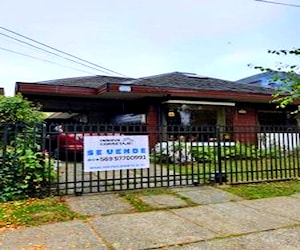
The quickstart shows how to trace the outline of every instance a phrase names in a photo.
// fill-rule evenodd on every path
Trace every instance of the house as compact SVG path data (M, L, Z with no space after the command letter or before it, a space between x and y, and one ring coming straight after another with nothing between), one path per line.
M177 72L172 72L148 77L134 78L129 78L105 76L95 76L71 78L37 82L16 82L16 92L22 93L22 95L30 100L41 104L45 112L60 112L56 117L52 116L55 121L59 120L60 113L69 121L110 123L117 122L129 123L128 122L146 123L155 130L162 126L176 125L184 127L209 126L228 126L232 127L266 125L296 125L298 120L290 115L291 107L284 110L276 109L276 105L271 102L274 89L254 84L246 84L203 76L191 73Z
M277 88L281 86L282 84L282 80L284 80L288 79L289 76L284 72L266 72L262 73L254 75L238 80L237 82L244 84L250 84L250 85L266 87L273 88ZM300 75L299 74L295 74L295 77L299 77L300 79Z
M0 88L0 95L4 95L4 88Z

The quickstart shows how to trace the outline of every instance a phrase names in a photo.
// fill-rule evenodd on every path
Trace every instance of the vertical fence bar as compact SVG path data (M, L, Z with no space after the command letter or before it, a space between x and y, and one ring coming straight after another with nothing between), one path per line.
M222 174L223 176L222 169L222 156L221 149L222 151L220 138L221 134L220 132L220 128L218 125L216 128L217 150L217 167L218 165L217 180L220 185L224 184L223 183L223 181Z

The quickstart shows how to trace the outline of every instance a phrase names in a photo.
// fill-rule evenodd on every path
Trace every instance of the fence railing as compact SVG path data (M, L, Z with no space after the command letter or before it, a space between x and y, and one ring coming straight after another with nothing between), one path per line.
M153 156L155 164L163 165L183 175L191 176L198 183L205 183L214 182L221 183L225 182L230 183L252 182L272 180L298 178L300 167L299 161L300 145L300 137L298 128L284 127L273 127L216 127L212 128L200 127L186 132L185 134L181 131L177 132L171 136L171 140L164 141L160 141L156 144ZM200 140L205 137L207 140Z
M144 125L96 124L48 124L30 132L23 134L22 130L14 128L15 134L8 125L1 127L2 142L1 147L1 156L6 156L8 146L12 148L12 137L16 138L21 135L25 138L35 138L34 143L40 145L36 150L48 149L49 158L47 166L51 165L51 169L45 167L45 175L53 177L48 185L49 190L57 194L78 194L96 192L159 187L190 185L198 185L212 183L247 183L265 181L294 179L300 176L300 130L296 127L235 127L207 126L191 127L169 126L151 127ZM150 167L145 169L130 169L103 171L85 172L83 156L84 148L83 137L88 136L104 136L145 135L149 137L149 147ZM8 161L1 161L1 169L8 165ZM26 140L22 143L28 144L30 140ZM12 168L13 164L8 167Z
M52 168L50 159L46 157L45 148L45 142L46 128L45 124L0 124L0 134L1 138L0 147L0 201L4 201L19 198L24 198L28 196L43 196L50 193L50 186L54 178L52 178Z

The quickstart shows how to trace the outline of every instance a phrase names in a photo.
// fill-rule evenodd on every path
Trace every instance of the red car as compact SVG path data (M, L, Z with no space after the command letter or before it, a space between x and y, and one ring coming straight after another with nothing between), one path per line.
M65 155L65 154L72 155L79 153L80 155L83 151L83 134L67 133L61 133L58 135L57 142L59 153Z
M64 132L62 126L60 125L61 126L56 126L54 130L58 132L58 135L56 132L54 136L51 136L50 148L52 148L52 152L55 158L64 159L66 158L71 159L82 159L83 153L83 139L84 135L95 136L115 135L119 135L121 134L109 133L68 133Z

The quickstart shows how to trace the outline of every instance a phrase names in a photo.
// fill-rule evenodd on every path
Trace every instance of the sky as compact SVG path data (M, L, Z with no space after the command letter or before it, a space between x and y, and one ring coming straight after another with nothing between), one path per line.
M255 65L272 67L279 62L290 64L299 63L296 58L271 55L266 52L270 49L288 49L299 48L300 28L300 8L273 4L252 0L88 0L43 0L0 0L0 27L10 30L103 67L130 77L141 77L177 71L193 73L200 75L228 80L236 80L256 74L261 72L248 65ZM91 75L114 75L110 72L95 70L39 50L8 37L12 37L40 47L40 46L0 28L0 87L4 87L6 96L14 96L15 82L31 82ZM300 0L274 0L274 1L300 5ZM28 55L17 54L11 51Z

